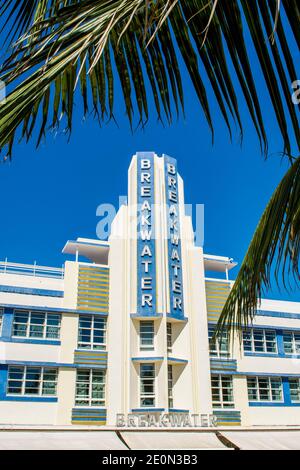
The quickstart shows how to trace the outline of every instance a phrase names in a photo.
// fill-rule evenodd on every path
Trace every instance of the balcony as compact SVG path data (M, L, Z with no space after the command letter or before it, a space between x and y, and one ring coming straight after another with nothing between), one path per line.
M64 268L56 268L44 266L40 266L35 263L33 264L22 264L9 262L7 261L0 261L0 274L5 274L22 275L36 277L42 277L56 279L64 279Z

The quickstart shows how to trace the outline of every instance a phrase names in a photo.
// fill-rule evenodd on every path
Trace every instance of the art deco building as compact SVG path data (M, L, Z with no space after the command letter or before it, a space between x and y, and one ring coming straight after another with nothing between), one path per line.
M253 326L244 332L242 344L236 343L233 350L229 349L225 333L221 342L213 344L209 342L219 315L234 282L228 279L230 270L236 265L230 258L205 254L203 248L195 245L191 218L185 214L183 181L177 172L177 162L172 158L145 152L134 155L129 169L128 184L128 204L121 207L113 222L109 242L79 238L66 244L62 253L74 255L74 261L66 261L63 269L15 264L4 262L0 264L0 425L116 425L117 416L132 414L157 417L167 412L173 418L179 415L198 416L203 426L219 426L300 425L300 303L262 299Z

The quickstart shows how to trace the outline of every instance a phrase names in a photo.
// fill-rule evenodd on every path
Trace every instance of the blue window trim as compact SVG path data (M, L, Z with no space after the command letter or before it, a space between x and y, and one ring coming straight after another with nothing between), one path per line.
M8 372L8 365L0 364L0 401L7 401L30 402L41 402L54 403L58 401L58 397L34 396L26 396L22 395L18 396L16 395L7 395L6 388L7 390Z
M133 357L130 359L134 362L156 362L163 361L164 359L164 357Z
M263 310L258 310L256 314L258 316L262 316L278 318L287 318L296 319L300 320L300 313L299 313L279 312Z
M46 313L62 313L66 314L70 313L72 314L89 315L98 315L106 317L108 316L108 312L90 311L83 310L77 309L70 309L59 307L42 306L18 304L7 304L1 303L0 308L7 309L11 309L15 310L16 309L25 310L38 311L42 311Z
M300 359L300 355L290 354L285 352L284 348L283 337L284 331L289 331L294 332L300 331L300 328L276 326L264 325L251 325L250 329L254 329L271 330L275 331L276 337L277 349L277 353L272 353L249 351L243 351L244 356L247 357L281 358L292 359ZM215 323L208 322L208 328L215 328ZM299 317L300 320L300 314Z
M61 341L59 339L55 340L43 338L41 339L36 339L24 337L20 337L12 336L13 326L14 311L18 309L11 307L6 307L3 309L2 326L2 330L0 338L0 341L4 342L19 343L50 345L54 345L58 346L61 345ZM28 312L32 309L26 306L19 309L23 310L21 311ZM42 313L52 313L45 309L37 308L38 311L42 311Z
M245 353L244 351L244 356L249 357L263 357L267 358L268 357L273 358L284 357L286 356L278 354L272 353L264 353L252 352L246 351Z
M35 397L27 396L17 396L7 395L4 397L0 397L0 401L8 401L27 402L38 402L57 403L59 398L55 397L47 397L39 396Z
M57 297L61 298L64 296L64 292L59 290L40 289L36 288L20 287L14 286L0 285L0 292L9 293L19 294L32 295L42 296Z
M14 310L13 308L4 308L3 310L2 325L2 330L0 338L0 340L5 341L10 341L12 330L12 329Z
M281 377L282 383L283 401L279 402L260 401L254 402L256 401L249 401L249 407L299 407L300 405L300 401L299 403L293 402L291 401L291 397L289 383L289 377L291 378L295 378L293 375L289 374L288 376L284 376L281 374L277 374L277 377ZM255 374L258 376L267 376L267 374Z
M46 362L25 361L15 360L0 360L0 367L3 366L7 366L14 365L21 366L44 367L59 368L59 367L76 369L78 368L82 368L87 369L85 368L94 369L107 369L107 365L106 364L102 365L86 363L68 363Z
M189 361L185 359L175 358L177 357L172 357L168 356L167 359L168 362L175 362L179 364L187 364L188 362Z
M169 408L169 413L188 413L191 411L188 409L181 409Z
M249 402L249 406L252 407L295 407L300 406L300 403L295 403L277 402L261 402L257 401L259 402Z
M45 339L41 340L37 340L30 338L13 337L9 338L1 338L0 336L0 340L3 342L16 343L28 344L45 345L59 346L61 345L61 341L57 340L49 340Z
M165 411L165 408L148 407L143 408L143 407L139 408L134 408L130 411L135 412L139 412L137 413L146 412L161 412Z

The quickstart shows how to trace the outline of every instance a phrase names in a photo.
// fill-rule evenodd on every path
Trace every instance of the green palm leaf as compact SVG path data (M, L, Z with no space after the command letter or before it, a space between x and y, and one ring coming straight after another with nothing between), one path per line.
M84 116L91 110L101 123L113 118L115 113L115 84L118 79L123 94L125 111L131 126L139 125L144 126L149 118L150 101L154 103L158 120L169 122L184 109L184 90L181 77L182 73L179 60L183 61L212 134L214 130L213 106L217 105L231 136L236 122L242 137L243 129L237 95L240 88L263 150L267 151L267 136L249 56L251 46L244 38L249 32L264 80L283 140L283 150L290 154L292 140L300 147L299 114L291 99L290 81L296 77L296 68L290 46L291 40L300 43L299 27L299 8L296 0L254 0L250 2L243 0L167 0L7 0L0 2L0 16L5 24L2 33L10 40L19 37L2 65L0 79L12 88L5 104L0 105L0 149L8 148L9 155L16 137L30 139L36 130L38 144L47 132L63 124L68 132L72 130L74 103L78 97L76 89L82 94ZM208 101L209 86L214 91L215 104ZM283 9L287 19L283 22L280 15ZM232 64L237 77L231 77Z
M240 334L243 328L252 322L257 310L259 299L261 299L263 290L271 288L271 272L273 264L277 283L282 278L284 286L288 287L287 282L292 275L297 285L300 280L299 262L300 246L300 156L294 162L285 175L272 196L261 218L230 294L221 313L215 335L220 336L225 328L232 333L235 331Z

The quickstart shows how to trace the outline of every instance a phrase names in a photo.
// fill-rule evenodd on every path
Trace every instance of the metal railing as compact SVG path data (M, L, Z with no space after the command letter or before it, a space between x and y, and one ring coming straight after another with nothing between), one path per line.
M4 261L0 261L0 273L24 275L28 276L41 277L55 278L62 279L64 278L64 268L56 268L44 266L40 266L35 263L31 265L29 264L12 263L6 260Z

